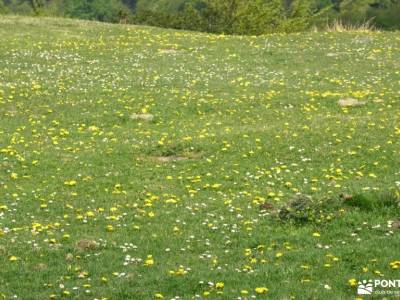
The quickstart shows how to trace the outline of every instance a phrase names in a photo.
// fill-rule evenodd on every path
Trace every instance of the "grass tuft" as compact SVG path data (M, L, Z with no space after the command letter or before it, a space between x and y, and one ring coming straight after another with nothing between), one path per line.
M357 194L344 200L344 204L348 206L355 207L365 210L371 211L375 211L383 208L387 208L398 209L400 204L399 199L395 193L383 193L381 194Z
M326 27L326 31L331 32L340 32L338 33L347 32L361 32L366 33L370 32L377 31L377 29L373 24L373 19L370 19L363 22L359 24L349 24L344 22L344 21L336 19L335 21L334 21Z

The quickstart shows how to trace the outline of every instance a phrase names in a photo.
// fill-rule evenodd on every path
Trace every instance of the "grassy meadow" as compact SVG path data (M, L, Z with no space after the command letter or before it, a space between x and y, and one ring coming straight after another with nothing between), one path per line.
M255 37L225 36L144 27L58 19L0 16L0 299L356 299L356 281L367 279L400 279L400 211L398 199L400 188L400 32L316 32ZM283 211L299 194L311 196L312 208L304 209L305 219ZM340 107L338 100L352 97L366 103L357 107Z

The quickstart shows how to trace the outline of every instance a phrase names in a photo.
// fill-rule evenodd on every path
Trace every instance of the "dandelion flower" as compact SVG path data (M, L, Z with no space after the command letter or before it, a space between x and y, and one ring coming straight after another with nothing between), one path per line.
M264 287L257 287L256 289L255 287L255 292L258 294L263 294L267 292L268 292L268 288Z

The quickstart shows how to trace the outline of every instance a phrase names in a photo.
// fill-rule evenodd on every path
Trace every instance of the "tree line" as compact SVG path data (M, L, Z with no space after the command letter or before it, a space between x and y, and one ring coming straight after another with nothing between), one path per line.
M306 30L313 27L323 27L338 19L344 24L356 26L368 21L375 26L382 29L400 29L400 0L0 0L0 13L5 14L9 13L14 14L52 16L59 16L84 19L97 20L107 22L141 24L163 27L201 31L215 33L256 35L277 32L293 32Z

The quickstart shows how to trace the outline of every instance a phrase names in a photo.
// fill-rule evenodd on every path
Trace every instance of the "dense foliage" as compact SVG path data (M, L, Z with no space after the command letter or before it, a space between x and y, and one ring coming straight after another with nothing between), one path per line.
M230 34L260 34L272 32L288 32L305 30L314 26L325 26L335 20L340 20L346 24L357 25L369 20L377 27L385 29L400 29L400 0L67 0L0 0L0 13L7 13L62 16L111 22L146 24L155 26Z

